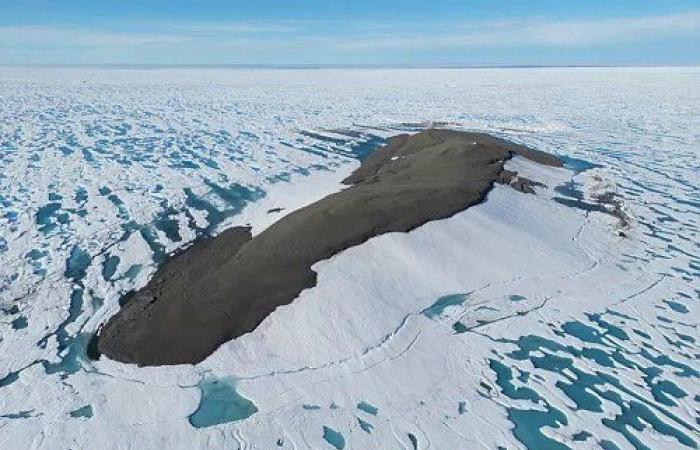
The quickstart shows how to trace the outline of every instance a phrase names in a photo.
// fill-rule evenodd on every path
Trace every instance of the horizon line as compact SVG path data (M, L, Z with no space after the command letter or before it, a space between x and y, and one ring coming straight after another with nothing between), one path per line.
M451 64L404 64L392 63L388 64L376 63L341 64L277 64L255 63L237 63L215 64L198 63L184 64L144 63L0 63L0 68L77 68L152 69L202 68L221 69L483 69L572 68L667 68L700 67L700 62L696 63L660 64L622 64L618 63L604 64L587 63L575 64Z

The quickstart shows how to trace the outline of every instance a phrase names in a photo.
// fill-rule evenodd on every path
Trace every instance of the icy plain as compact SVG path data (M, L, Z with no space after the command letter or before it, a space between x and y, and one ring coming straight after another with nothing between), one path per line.
M664 449L697 448L700 442L700 236L700 68L430 70L0 69L0 77L0 448L60 449L64 448L417 449ZM315 265L319 284L267 318L256 331L228 343L199 365L145 368L86 358L87 337L118 308L121 294L144 285L160 261L198 236L249 223L256 233L286 213L336 191L364 154L392 135L432 125L487 132L566 157L565 169L544 168L515 157L507 167L547 184L532 196L498 184L484 203L411 232L382 235ZM617 193L630 226L622 229L617 218L581 207L596 196Z

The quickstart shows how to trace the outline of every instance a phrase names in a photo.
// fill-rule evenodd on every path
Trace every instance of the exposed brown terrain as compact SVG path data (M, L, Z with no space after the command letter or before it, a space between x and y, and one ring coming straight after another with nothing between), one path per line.
M516 154L543 164L561 166L558 157L484 134L432 129L413 135L401 135L391 138L387 145L374 152L344 181L349 187L285 216L255 237L251 236L250 229L239 227L228 230L213 238L198 242L165 263L142 290L128 295L122 309L104 325L91 345L93 355L101 353L114 360L141 365L194 364L204 359L225 342L252 331L279 306L291 303L302 290L316 285L316 274L311 268L313 264L376 236L390 232L407 232L430 221L446 218L484 200L495 181L505 183L525 192L531 192L536 183L504 170L504 162Z

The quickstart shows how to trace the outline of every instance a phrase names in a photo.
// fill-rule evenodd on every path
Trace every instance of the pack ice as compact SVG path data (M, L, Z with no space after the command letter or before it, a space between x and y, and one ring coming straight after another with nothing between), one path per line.
M0 448L88 448L391 449L696 449L700 440L699 348L700 68L462 69L368 70L86 69L0 68ZM385 234L314 265L319 283L270 315L255 331L227 343L198 365L141 368L87 356L89 338L118 308L122 294L142 287L168 255L200 237L248 223L256 234L287 213L343 188L339 182L387 137L433 126L485 132L562 156L565 168L543 167L516 156L505 168L544 183L533 195L497 184L483 203L410 232Z

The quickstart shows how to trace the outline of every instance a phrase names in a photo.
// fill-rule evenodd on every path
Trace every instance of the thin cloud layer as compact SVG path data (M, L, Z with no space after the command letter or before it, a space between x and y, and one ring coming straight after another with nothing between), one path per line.
M700 41L700 10L686 13L640 17L623 17L598 20L561 20L549 18L537 18L433 24L308 21L281 20L277 21L213 22L146 22L106 26L101 29L42 25L0 26L0 63L22 62L37 63L120 63L254 63L276 61L283 63L303 63L382 62L400 62L403 54L419 60L421 53L442 52L449 59L464 58L465 52L477 49L536 49L568 48L572 49L609 48L674 39Z
M579 21L563 21L542 19L534 20L508 20L461 24L441 27L443 31L414 33L394 33L386 32L376 35L339 43L340 48L352 49L371 48L459 47L463 48L482 47L516 47L536 46L559 47L586 47L635 42L646 42L660 38L693 34L700 35L700 12L688 12L688 13L660 16Z

